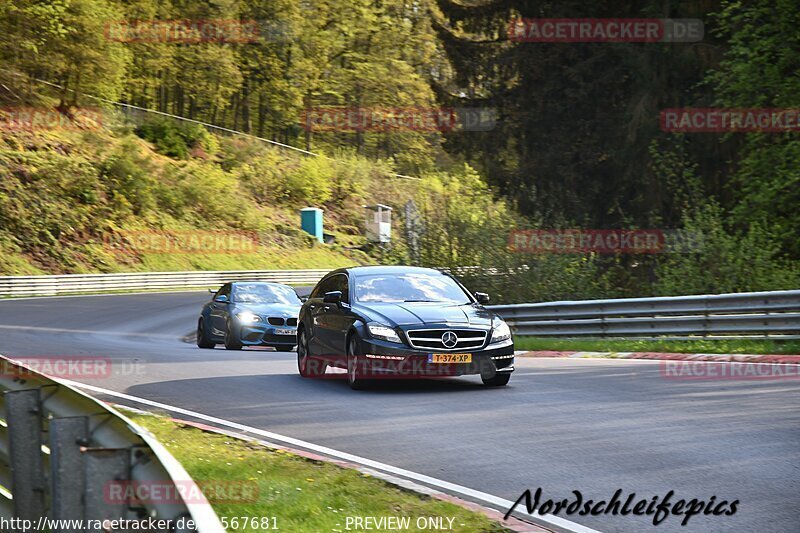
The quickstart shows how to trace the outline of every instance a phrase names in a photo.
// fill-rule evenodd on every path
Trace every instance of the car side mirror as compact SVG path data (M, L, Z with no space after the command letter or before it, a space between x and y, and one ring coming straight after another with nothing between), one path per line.
M478 303L484 305L489 303L490 302L490 298L488 294L487 293L479 292L475 292L474 295Z
M299 301L303 302L307 302L309 300L309 296L303 296L298 298L301 300Z
M228 298L226 295L220 295L214 298L215 303L216 302L221 303L229 303Z
M323 302L327 304L336 304L336 305L340 304L343 296L341 291L332 291L325 293L323 298Z

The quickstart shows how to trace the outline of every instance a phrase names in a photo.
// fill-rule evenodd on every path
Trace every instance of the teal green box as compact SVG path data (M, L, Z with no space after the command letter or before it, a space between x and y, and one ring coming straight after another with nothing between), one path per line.
M301 210L301 229L315 237L319 242L323 242L323 213L322 209L316 208L305 208Z

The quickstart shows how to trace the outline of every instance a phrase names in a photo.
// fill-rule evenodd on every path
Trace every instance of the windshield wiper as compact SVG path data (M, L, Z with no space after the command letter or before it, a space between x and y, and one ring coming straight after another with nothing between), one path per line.
M402 301L405 303L434 303L439 301L420 299L407 299Z

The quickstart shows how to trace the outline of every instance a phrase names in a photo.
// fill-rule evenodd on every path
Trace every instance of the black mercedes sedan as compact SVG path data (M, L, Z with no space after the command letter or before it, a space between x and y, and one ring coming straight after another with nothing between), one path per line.
M501 318L483 307L490 297L483 293L472 294L452 276L434 269L399 266L374 266L340 269L329 273L316 286L300 311L297 334L298 369L302 377L323 377L328 366L346 369L350 387L360 389L370 380L479 374L484 384L490 386L506 386L514 369L514 346L509 327Z

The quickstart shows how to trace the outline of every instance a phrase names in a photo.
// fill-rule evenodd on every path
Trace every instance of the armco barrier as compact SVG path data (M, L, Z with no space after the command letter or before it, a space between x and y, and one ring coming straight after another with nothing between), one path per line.
M254 270L252 271L205 271L93 274L77 274L46 276L0 276L0 297L49 296L120 291L187 289L210 287L218 287L228 281L267 281L297 285L313 285L330 270Z
M515 334L548 337L695 338L700 337L769 337L792 339L800 338L800 290L646 298L570 301L488 306L507 320Z
M224 529L209 503L185 502L179 496L160 502L151 500L131 502L109 500L105 492L111 482L127 481L176 490L170 494L181 494L177 484L186 485L193 483L184 469L148 431L138 426L114 409L59 380L51 379L7 358L0 356L0 384L3 420L0 426L0 517L24 519L40 525L43 517L68 520L141 519L149 517L186 526L191 518L195 530L201 533L223 533Z
M507 320L517 335L576 337L681 338L735 336L766 336L786 338L800 338L800 290L646 298L549 302L488 306ZM0 297L49 296L120 291L182 289L217 287L226 282L247 280L268 281L298 285L314 285L328 270L255 270L251 271L200 271L43 276L0 276ZM501 272L494 269L483 269L489 274L514 276L513 272ZM466 267L462 270L474 269L479 267Z

